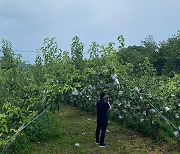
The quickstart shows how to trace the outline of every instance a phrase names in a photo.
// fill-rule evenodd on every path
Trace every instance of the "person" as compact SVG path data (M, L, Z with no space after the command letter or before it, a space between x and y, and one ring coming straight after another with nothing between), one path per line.
M109 103L109 99L108 95L103 92L103 93L100 94L100 99L101 100L97 101L96 105L97 115L97 119L96 134L96 139L95 143L100 145L98 146L100 147L106 147L106 144L104 142L105 135L108 123L108 119L107 112L110 107L111 109L111 105ZM100 133L101 131L101 135ZM100 140L99 138L100 136Z

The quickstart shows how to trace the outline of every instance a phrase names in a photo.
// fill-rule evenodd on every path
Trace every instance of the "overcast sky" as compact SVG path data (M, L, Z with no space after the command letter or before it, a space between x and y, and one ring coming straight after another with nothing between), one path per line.
M36 51L36 49L42 47L44 38L49 37L55 37L59 48L70 51L70 47L72 39L76 35L80 37L81 42L83 42L85 46L85 54L93 41L101 45L106 44L109 42L113 42L117 43L117 37L122 34L125 39L125 46L134 45L140 45L142 40L143 40L149 35L153 35L156 42L163 41L177 33L180 28L180 13L179 9L180 5L180 0L0 0L0 40L5 39L11 42L14 50ZM25 53L17 52L23 54L23 59L34 63L36 53Z

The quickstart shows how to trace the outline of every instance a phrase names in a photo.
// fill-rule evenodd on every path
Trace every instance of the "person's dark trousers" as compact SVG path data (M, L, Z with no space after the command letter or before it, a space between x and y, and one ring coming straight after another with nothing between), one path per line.
M96 135L96 142L100 143L100 145L104 144L104 140L107 126L107 119L106 121L98 120L97 120ZM99 141L100 130L101 132L100 140Z

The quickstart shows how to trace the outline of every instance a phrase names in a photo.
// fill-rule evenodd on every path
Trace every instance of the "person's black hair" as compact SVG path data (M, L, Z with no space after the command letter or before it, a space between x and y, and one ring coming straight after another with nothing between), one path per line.
M100 94L100 99L103 99L106 94L103 92Z

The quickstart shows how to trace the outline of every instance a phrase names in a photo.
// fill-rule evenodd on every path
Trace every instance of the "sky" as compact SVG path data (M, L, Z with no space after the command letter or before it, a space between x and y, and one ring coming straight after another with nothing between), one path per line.
M23 51L36 51L43 46L43 42L46 37L53 38L54 36L58 46L63 50L70 51L72 39L74 36L78 36L84 45L84 55L87 56L86 54L92 42L95 42L101 45L105 45L110 42L114 42L118 44L117 38L119 35L123 35L125 40L125 47L132 45L141 45L141 41L145 39L149 35L153 35L154 39L157 43L171 37L180 30L180 12L179 8L180 4L180 0L0 0L0 40L5 39L12 43L12 50L19 50L14 52L22 55L22 60L28 61L33 64L38 53L34 52L20 52ZM2 52L0 52L0 56L2 56ZM0 43L0 50L2 46Z

